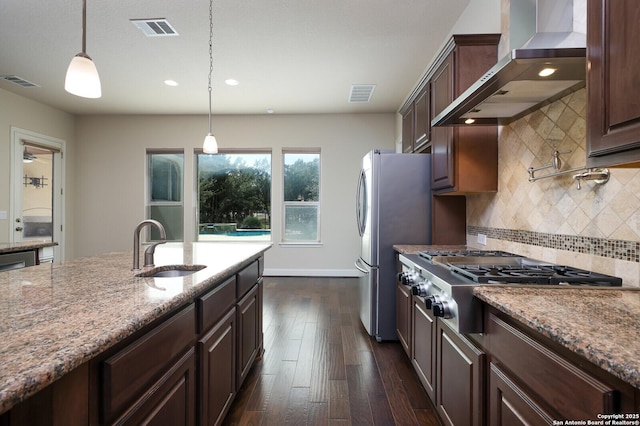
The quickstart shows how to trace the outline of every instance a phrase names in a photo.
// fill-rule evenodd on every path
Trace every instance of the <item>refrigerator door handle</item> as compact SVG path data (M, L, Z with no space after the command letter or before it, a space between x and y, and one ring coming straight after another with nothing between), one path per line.
M365 227L365 216L367 212L362 210L366 208L364 207L360 201L362 196L363 183L365 178L365 174L364 170L361 170L358 182L356 193L356 216L358 232L360 237L362 237L364 233Z
M357 259L354 264L357 269L363 273L368 275L370 271L364 268L361 260L359 259Z

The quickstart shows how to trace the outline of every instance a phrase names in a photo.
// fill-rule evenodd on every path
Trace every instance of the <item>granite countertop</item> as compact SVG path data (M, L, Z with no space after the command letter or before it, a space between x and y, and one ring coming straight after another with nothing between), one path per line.
M108 349L169 311L190 301L199 293L233 271L242 267L271 247L270 243L168 243L156 247L155 266L178 264L203 264L207 267L189 276L172 278L138 278L132 270L132 252L111 253L55 264L45 264L0 273L0 382L0 413L4 412L92 358Z
M0 254L18 252L31 250L35 250L41 248L55 246L59 244L51 241L23 241L25 242L13 243L0 243Z
M631 288L619 289L585 289L575 288L505 287L479 286L474 289L475 296L520 322L586 359L640 390L640 291Z
M430 250L466 250L470 248L465 245L402 245L398 244L393 246L394 250L401 254L418 254L419 251Z

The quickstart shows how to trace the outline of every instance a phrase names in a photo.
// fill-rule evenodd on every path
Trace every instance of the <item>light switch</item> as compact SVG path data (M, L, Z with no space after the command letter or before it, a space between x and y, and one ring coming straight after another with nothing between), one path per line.
M7 211L1 210L0 213L0 220L6 220L7 218Z

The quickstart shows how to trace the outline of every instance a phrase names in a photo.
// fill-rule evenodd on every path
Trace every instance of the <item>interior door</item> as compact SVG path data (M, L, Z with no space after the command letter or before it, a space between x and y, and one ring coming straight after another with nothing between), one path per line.
M52 260L63 260L63 204L62 200L63 164L63 155L64 141L59 140L17 128L12 128L12 147L13 165L11 187L11 217L10 242L15 243L34 241L52 241L59 244L53 248Z

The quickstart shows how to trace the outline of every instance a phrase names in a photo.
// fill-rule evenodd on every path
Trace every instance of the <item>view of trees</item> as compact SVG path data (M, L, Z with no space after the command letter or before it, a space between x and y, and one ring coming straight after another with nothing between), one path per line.
M314 158L310 161L305 161L301 157L291 164L285 164L284 169L284 201L319 201L319 157L313 153Z
M216 155L199 155L198 159L199 205L199 223L235 223L238 228L262 228L262 223L258 217L263 217L266 228L270 227L271 170L270 155L266 154L255 154L227 155L220 154Z

